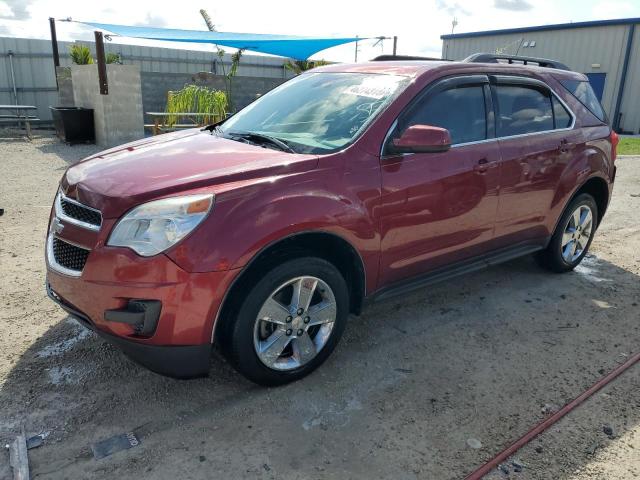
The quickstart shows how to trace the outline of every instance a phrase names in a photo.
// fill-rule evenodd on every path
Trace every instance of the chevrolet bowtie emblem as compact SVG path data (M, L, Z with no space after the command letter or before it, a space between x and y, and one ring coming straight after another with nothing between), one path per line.
M60 234L63 230L64 226L57 217L54 217L52 221L52 229L56 234Z

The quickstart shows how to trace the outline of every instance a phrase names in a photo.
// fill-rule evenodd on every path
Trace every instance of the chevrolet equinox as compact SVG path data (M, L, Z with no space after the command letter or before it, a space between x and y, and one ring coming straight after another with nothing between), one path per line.
M350 313L359 314L364 304L520 256L534 253L540 264L554 272L569 272L581 262L606 211L614 182L617 139L586 77L552 61L517 61L479 53L462 62L418 61L382 61L321 67L291 79L219 124L152 137L98 153L70 167L63 176L51 212L46 247L48 295L73 317L122 349L131 358L157 372L182 379L208 374L212 344L216 343L235 368L252 381L265 385L281 384L301 378L323 363L338 343Z

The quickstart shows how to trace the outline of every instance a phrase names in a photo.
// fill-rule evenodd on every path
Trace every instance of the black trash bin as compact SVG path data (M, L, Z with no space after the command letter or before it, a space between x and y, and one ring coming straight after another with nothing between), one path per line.
M95 135L93 109L89 109L78 107L51 107L52 115L57 136L64 142L69 144L80 143L95 143Z

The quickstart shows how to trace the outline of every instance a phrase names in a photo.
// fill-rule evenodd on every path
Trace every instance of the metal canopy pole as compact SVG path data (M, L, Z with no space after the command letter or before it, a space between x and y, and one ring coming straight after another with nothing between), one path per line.
M10 69L12 84L15 105L19 105L18 99L16 83L14 68L13 59L14 54L12 50L8 50L8 56L10 64Z
M357 63L358 59L358 40L356 40L355 43L355 54L354 63ZM355 37L358 38L358 36Z
M12 50L8 50L8 56L10 64L10 69L11 77L13 92L14 100L16 107L18 106L19 104L18 99L16 82L15 75L13 60L14 53ZM18 119L18 127L21 128L23 123ZM20 109L16 108L16 114L18 117L20 114Z
M52 16L49 19L52 46L54 65L54 74L56 81L56 86L58 89L57 69L60 65L60 62L58 49L56 28L55 24L55 20Z
M100 91L101 95L108 95L108 84L106 64L103 36L102 32L95 31L95 42L97 62Z
M393 38L393 56L396 56L397 54L397 42L398 38L399 37L395 36Z

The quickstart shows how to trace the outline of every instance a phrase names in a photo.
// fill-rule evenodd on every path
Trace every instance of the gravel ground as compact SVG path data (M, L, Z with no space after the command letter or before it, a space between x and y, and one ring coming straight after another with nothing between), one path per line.
M59 179L68 165L97 150L92 146L66 147L47 135L30 142L19 139L0 138L0 207L6 210L0 221L0 442L10 441L24 422L28 434L46 434L44 446L29 451L32 478L154 478L373 479L461 479L558 407L571 400L640 348L640 221L640 158L619 158L617 184L609 212L592 245L592 253L574 273L556 275L540 270L530 258L521 259L368 308L361 317L353 317L338 348L323 367L303 381L276 389L263 389L248 383L214 354L209 379L179 381L163 378L128 361L119 351L77 325L45 297L43 246L49 210ZM640 365L635 366L522 450L489 479L628 479L640 477ZM95 461L89 446L95 442L131 430L140 438L139 446ZM0 454L0 478L10 477L7 453Z

